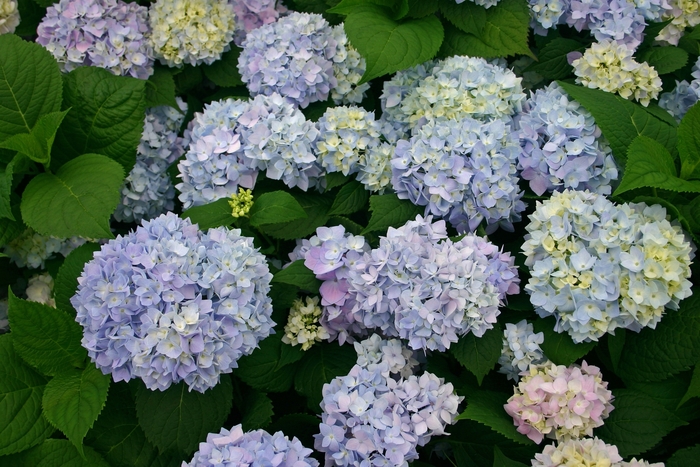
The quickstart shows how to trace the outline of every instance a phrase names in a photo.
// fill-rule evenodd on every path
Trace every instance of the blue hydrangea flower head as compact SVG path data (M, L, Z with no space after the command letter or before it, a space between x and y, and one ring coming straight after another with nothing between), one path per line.
M218 383L221 374L231 372L240 357L251 353L261 340L273 332L271 300L268 296L271 277L264 256L254 248L252 238L242 237L238 229L215 228L203 233L187 219L168 213L143 223L136 230L107 242L86 265L78 281L78 288L71 301L77 312L76 320L83 328L82 344L97 367L117 381L139 378L152 390L165 390L172 384L183 381L192 389L202 392Z
M151 33L148 21L148 9L135 3L126 3L120 0L62 0L47 8L45 16L37 29L37 42L46 48L54 57L63 71L68 72L80 66L95 66L107 69L116 75L130 76L146 80L153 72L154 54L148 39Z
M547 35L547 30L554 28L559 24L563 24L565 17L565 13L570 7L570 0L528 0L528 5L530 10L531 22L530 24L536 34L543 35Z
M676 88L669 92L662 93L659 99L659 106L666 110L680 122L687 112L700 98L700 59L699 57L692 69L692 74L693 80L689 83L684 80L680 82L676 81Z
M617 179L618 172L609 146L600 129L595 123L593 116L577 102L570 98L557 83L552 83L545 88L535 91L525 104L524 110L517 120L518 133L521 149L518 159L518 168L521 172L521 177L529 181L530 188L538 195L567 188L594 191L608 196L611 192L611 181Z
M530 366L544 363L547 360L540 346L544 340L544 334L541 332L535 334L533 325L525 320L516 323L506 323L504 331L502 351L498 361L500 367L498 371L500 373L506 374L507 378L518 382L520 378L520 374L528 370Z
M333 59L337 49L337 44L333 38L331 29L327 22L321 15L294 12L273 23L264 25L248 33L239 58L238 67L242 77L252 95L278 93L303 108L313 102L327 100L331 89L338 84L333 71Z

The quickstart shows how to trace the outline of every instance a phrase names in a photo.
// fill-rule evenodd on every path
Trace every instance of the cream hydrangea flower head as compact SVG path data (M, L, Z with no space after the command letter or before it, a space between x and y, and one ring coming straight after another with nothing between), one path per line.
M152 32L151 39L156 57L163 63L171 67L182 67L185 63L195 66L203 63L210 64L219 59L223 52L227 51L234 35L235 15L232 6L225 0L158 0L149 7L149 15Z
M319 297L306 297L305 302L301 299L296 299L291 307L288 322L285 327L285 334L282 338L282 342L293 345L301 344L304 351L309 350L314 343L329 339L330 336L326 329L320 325L320 318L322 313L322 309L319 305Z
M13 0L0 0L0 34L13 33L20 22L20 16L18 8L17 1Z

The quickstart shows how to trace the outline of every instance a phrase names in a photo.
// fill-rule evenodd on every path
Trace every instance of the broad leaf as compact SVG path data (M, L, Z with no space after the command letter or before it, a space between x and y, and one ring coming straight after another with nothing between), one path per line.
M152 391L139 383L135 396L136 408L139 424L149 440L162 451L175 450L189 455L197 448L199 442L204 440L209 432L218 432L227 418L232 407L232 383L229 375L221 375L220 383L202 393L194 390L190 391L184 382L173 385L164 391Z
M554 331L555 321L551 318L535 320L533 325L535 332L544 332L544 340L540 347L547 358L558 365L563 365L568 366L587 354L596 344L596 342L580 343L576 344L566 332L559 333Z
M84 456L82 456L68 440L56 439L49 439L42 444L24 452L12 456L8 459L9 465L18 466L47 467L111 467L100 455L91 448L86 446L84 448Z
M0 456L22 451L44 441L54 430L42 414L41 401L47 379L25 364L15 352L12 341L14 337L11 333L4 335L0 335L0 388Z
M302 207L292 195L283 191L275 191L262 194L254 200L254 204L249 213L251 226L260 226L266 224L272 224L292 221L308 217L306 213Z
M700 366L696 364L693 371L692 376L691 382L682 398L676 407L679 407L692 398L700 397Z
M81 345L82 333L80 325L70 316L65 312L43 304L19 299L10 292L8 312L15 350L28 363L47 375L56 375L82 366L87 356L87 352Z
M269 425L274 414L273 408L273 404L269 397L264 392L251 391L244 400L244 405L242 423L244 431L248 431L262 429Z
M105 404L110 383L110 376L104 374L92 364L88 364L82 371L78 370L66 371L60 373L50 380L45 389L42 402L44 414L51 424L63 432L83 456L83 440L87 432L92 426Z
M30 133L23 133L14 135L0 143L0 147L16 151L36 162L47 165L50 163L51 151L56 133L65 116L69 111L67 110L62 112L53 112L43 115L32 129Z
M245 84L242 80L238 68L238 61L240 53L242 49L234 46L229 51L222 54L221 58L210 65L202 67L206 77L219 86L226 87L231 87L240 86Z
M496 446L503 453L507 453L510 459L516 459L526 462L534 458L535 453L541 452L542 448L526 440L529 444L520 444L510 440L486 426L473 420L461 420L455 425L448 428L450 436L445 438L452 448L457 466L467 466L490 467L494 466Z
M369 193L361 183L356 181L351 181L351 182L343 186L337 194L329 212L328 215L345 215L354 213L366 207L369 197Z
M469 394L467 400L467 409L457 417L458 420L467 419L475 421L487 426L497 432L511 440L521 444L530 444L531 442L526 436L518 433L514 425L513 420L505 411L503 407L508 401L509 395L502 393L491 391L478 390Z
M666 467L686 467L694 465L700 457L700 444L694 446L679 450L674 453L668 460L665 464Z
M505 456L502 452L498 447L499 446L494 446L494 460L493 467L527 467L526 465L520 462L511 459Z
M120 165L107 157L97 154L84 154L63 165L56 174L45 173L35 176L25 189L21 204L22 219L37 232L62 238L77 236L96 239L101 238L114 238L109 226L109 219L120 200L120 190L124 177L124 170Z
M572 74L573 70L572 66L568 63L567 54L573 51L583 52L586 48L585 44L582 44L578 41L572 39L562 38L555 38L547 43L538 53L538 61L529 66L525 71L534 71L549 80L562 79Z
M407 16L414 18L421 18L430 15L434 13L438 10L439 4L439 0L408 0L409 11Z
M172 75L169 69L162 67L156 66L153 74L149 77L145 91L146 106L153 107L165 105L181 111L175 98L175 83Z
M503 331L500 324L497 322L493 329L486 331L482 337L477 337L471 332L465 336L461 337L457 343L452 345L450 351L463 366L476 376L480 385L484 376L494 368L500 356L503 345Z
M320 411L319 405L322 399L322 389L324 384L329 383L334 377L347 375L350 370L356 363L357 355L353 348L348 345L341 346L336 343L319 343L307 351L299 366L294 382L295 389L307 397L308 406L314 410Z
M194 224L198 224L200 230L204 230L217 227L231 225L234 221L232 214L232 209L229 204L230 198L224 198L205 205L192 207L183 212L181 218L189 218Z
M287 240L293 240L308 236L315 232L317 228L323 225L327 222L329 217L327 213L333 201L329 197L320 195L317 193L295 193L294 197L299 204L304 210L307 217L298 219L290 222L283 222L272 224L266 224L260 227L260 230L272 237Z
M304 290L318 295L321 281L317 279L313 272L304 265L304 260L298 260L274 274L272 282L276 282L294 285Z
M688 60L688 53L684 50L680 48L671 46L665 47L653 47L646 50L638 57L638 61L645 61L656 70L659 75L671 73L684 67Z
M681 178L688 180L693 179L700 179L700 105L695 105L688 110L678 127L678 149L681 161Z
M70 298L75 295L78 284L77 279L82 273L87 262L93 259L94 252L100 250L100 246L94 243L87 243L73 250L65 259L59 270L55 280L54 289L54 296L57 308L67 311L73 310Z
M233 373L247 384L258 390L273 392L283 392L288 390L292 385L298 365L296 364L303 356L303 352L298 348L281 342L281 331L276 334L272 335L262 341L259 348L253 351L252 355L241 357L238 362L238 367Z
M370 210L372 213L369 223L362 233L364 234L375 231L381 231L385 232L389 227L400 227L408 221L415 219L417 215L424 213L425 208L420 206L415 205L408 200L399 199L395 194L387 194L385 195L372 195L370 198Z

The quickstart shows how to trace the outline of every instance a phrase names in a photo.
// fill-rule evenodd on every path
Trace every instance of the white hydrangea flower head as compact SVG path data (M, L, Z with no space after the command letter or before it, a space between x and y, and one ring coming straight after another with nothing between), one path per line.
M320 324L320 318L322 313L322 309L319 305L319 297L306 297L305 301L301 299L296 299L291 308L287 323L284 329L285 333L282 339L283 342L294 346L301 344L301 348L304 352L309 349L316 343L330 338L329 333Z
M620 467L621 457L616 446L607 444L596 437L578 440L574 439L562 442L557 445L550 445L546 446L541 454L536 454L535 459L531 461L533 467L587 466L591 466Z
M0 34L9 34L13 33L20 22L20 13L19 13L17 1L13 0L0 0Z
M22 234L3 247L3 252L9 256L10 260L20 267L25 267L35 269L44 268L46 260L51 258L57 253L66 256L74 249L85 243L86 240L78 237L73 237L69 239L61 239L54 237L41 235L28 227Z
M684 33L685 29L700 24L700 3L696 0L668 0L671 6L671 11L665 11L661 18L662 21L671 20L671 22L657 35L656 40L669 43L673 45L677 45L680 38Z
M642 459L638 460L634 458L628 462L624 461L619 464L619 467L665 467L665 463L650 463Z
M617 94L624 98L637 101L645 107L653 100L657 98L662 88L662 82L656 70L646 63L639 63L635 61L633 55L634 51L627 48L624 44L609 40L602 40L592 44L581 57L572 62L577 83L593 89L598 89Z
M395 145L386 142L378 145L370 147L366 154L365 163L360 165L357 180L363 184L368 191L380 194L383 194L390 186L392 173L391 160L394 156L395 152Z
M370 87L369 83L358 84L366 70L366 61L359 53L349 42L342 23L331 28L331 36L337 42L335 54L332 59L333 73L337 81L336 85L331 89L331 96L336 104L359 104L363 100L365 93Z
M151 40L156 57L163 63L171 67L181 67L185 64L193 65L210 64L219 59L229 48L234 35L235 15L232 5L225 0L158 0L149 7L149 19L152 30Z
M498 371L507 375L508 379L519 381L520 374L528 369L531 364L542 364L546 359L540 345L544 340L544 334L541 332L535 334L533 325L525 320L523 320L515 324L511 323L506 323L504 333L502 353L498 361L500 367Z
M28 282L28 286L26 290L27 300L47 305L55 308L56 304L53 295L54 281L52 277L49 273L43 273L31 277Z

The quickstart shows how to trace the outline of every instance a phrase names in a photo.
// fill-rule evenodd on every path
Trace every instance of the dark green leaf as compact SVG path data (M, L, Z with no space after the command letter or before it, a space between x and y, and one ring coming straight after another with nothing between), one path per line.
M439 52L439 57L447 57L455 55L464 55L487 58L499 57L499 51L493 47L489 46L472 34L466 33L449 23L445 23L445 37Z
M319 405L322 399L322 388L325 383L329 383L332 379L338 376L345 376L356 363L357 355L353 348L348 345L341 346L336 343L325 344L321 343L314 346L307 351L299 366L294 382L295 389L307 397L309 407L319 411Z
M626 333L624 329L617 329L614 334L607 334L607 343L610 356L611 362L615 371L618 372L618 367L622 354L626 337Z
M124 170L120 165L107 157L97 154L84 154L63 165L56 174L42 173L33 178L26 188L22 197L21 208L23 220L37 232L62 238L77 236L96 239L101 238L114 238L109 226L109 220L120 199L120 190L124 177Z
M37 31L37 27L46 14L46 9L39 6L35 0L18 0L17 5L20 16L20 23L15 30L15 34L22 37L29 36L33 36ZM42 3L50 3L46 6L52 5L51 0L42 0Z
M346 217L342 216L334 216L329 219L329 225L341 225L347 230L345 231L355 235L360 235L363 229L361 225L354 221Z
M691 382L682 398L676 407L679 407L692 398L696 397L700 397L700 366L696 364L693 371L692 376Z
M494 446L494 460L493 467L527 467L526 465L520 462L512 460L504 455L498 447L499 446Z
M363 232L363 234L375 231L385 231L390 227L399 227L409 220L415 219L417 215L424 213L425 208L420 206L415 205L408 200L399 199L395 194L388 194L384 195L374 195L370 196L370 210L372 214L368 225Z
M671 46L665 47L653 47L646 50L638 57L638 61L645 61L651 66L655 68L659 75L671 73L684 67L688 60L688 53L684 50L680 48Z
M99 454L89 447L84 447L84 458L68 440L54 439L49 439L42 444L24 452L11 456L8 461L9 465L15 466L48 467L111 467Z
M293 221L280 223L263 225L261 229L263 232L276 238L287 240L293 240L307 236L315 232L317 228L325 224L329 217L327 213L333 201L328 196L322 196L317 193L295 193L294 197L304 210L307 217Z
M15 350L28 363L47 375L56 375L82 366L87 356L86 350L81 346L82 332L80 325L70 316L64 312L43 304L20 299L10 292L8 312Z
M700 105L693 105L686 114L678 127L678 149L681 161L681 178L686 180L695 179L700 179Z
M687 421L686 416L691 414L686 411L687 406L680 410L677 410L680 405L682 399L689 387L691 376L688 372L684 372L661 381L649 382L630 382L627 386L627 388L644 394L654 399L668 411L674 413L680 418Z
M500 356L503 345L503 330L500 324L496 323L493 329L486 331L482 337L477 337L472 333L462 336L458 342L452 345L451 352L461 364L477 377L480 385L484 376L494 368Z
M34 161L46 165L50 162L52 146L58 129L65 116L69 111L67 110L62 112L58 111L49 113L42 116L40 118L32 129L30 133L23 133L12 136L0 143L0 147L7 149L12 150L24 155Z
M194 390L190 391L184 382L173 385L164 391L154 391L146 388L143 384L139 384L135 396L136 410L139 424L150 441L162 451L175 450L189 455L197 448L199 442L204 440L209 432L219 432L232 407L232 383L229 375L221 375L220 383L202 393Z
M55 279L54 294L57 308L68 311L73 309L70 299L75 293L78 285L77 278L81 275L86 263L93 259L93 253L99 250L100 246L94 243L87 243L73 250L66 258L61 266Z
M242 80L238 68L238 61L241 49L234 45L229 51L222 54L221 58L210 65L202 67L205 76L217 85L223 87L231 87L240 86L245 84Z
M532 443L527 437L517 432L512 419L505 411L503 407L508 401L509 395L500 392L478 390L469 394L467 400L467 409L457 417L458 420L465 419L476 421L490 428L511 440L521 444L528 444Z
M200 67L196 67L189 65L185 65L183 68L179 69L174 74L174 79L176 87L176 93L180 95L185 94L193 90L200 85L203 79L203 75Z
M668 460L665 464L666 467L687 467L695 465L700 457L700 444L677 451Z
M291 413L283 416L274 421L267 429L268 433L273 433L280 431L291 438L294 436L298 438L304 446L313 446L314 442L313 436L319 433L319 419L312 415L300 413Z
M321 281L317 279L313 272L304 265L304 260L298 260L274 274L272 282L276 282L294 285L304 290L318 295Z
M502 435L475 421L465 419L460 421L455 425L448 428L450 436L445 438L452 448L457 466L492 467L494 462L494 447L497 446L501 452L507 453L510 458L529 462L537 452L541 452L542 448L532 443L524 445L509 440Z
M63 371L50 380L44 391L42 402L44 414L51 424L63 432L83 456L83 440L87 432L91 428L105 404L111 379L109 375L105 375L92 364L87 364L84 370Z
M283 191L275 191L262 194L256 198L249 214L251 225L258 227L262 225L279 223L292 221L308 217L306 213L302 207L292 195Z
M540 347L543 351L546 357L558 365L563 365L567 366L584 356L596 345L596 342L589 342L576 344L567 333L559 333L554 331L555 321L553 318L537 319L533 325L535 332L544 332L544 340Z
M439 0L408 0L409 11L407 16L414 18L421 18L430 15L434 13L438 10L439 4Z
M330 172L325 175L326 183L326 189L330 190L338 186L340 186L346 183L350 180L350 177L344 175L340 172Z
M369 197L369 193L362 184L356 181L352 181L340 189L328 214L331 215L345 215L354 213L366 207Z
M252 391L248 394L244 401L244 406L242 422L244 431L263 429L269 425L274 414L272 401L265 393Z
M189 218L194 224L198 224L200 230L205 230L212 228L223 226L228 226L232 224L234 220L232 213L232 209L229 204L230 198L223 198L205 205L192 207L184 211L181 216L183 218Z
M550 80L562 79L572 74L573 68L568 62L567 54L573 51L577 51L582 52L586 49L585 45L576 40L558 37L550 41L542 48L538 54L538 61L528 67L526 71L533 71Z
M164 105L169 106L179 111L181 111L175 98L175 83L172 75L169 69L156 66L153 74L149 77L145 91L146 106L153 107Z
M274 335L270 336L262 341L259 348L248 356L241 357L238 362L239 367L233 371L235 375L252 387L263 391L278 392L283 392L289 389L292 385L298 365L294 364L303 357L302 351L297 347L282 343L280 330Z
M306 119L313 122L317 122L325 113L327 109L335 106L334 101L330 98L326 100L314 102L310 104L305 108L302 111ZM332 187L326 187L329 189Z

